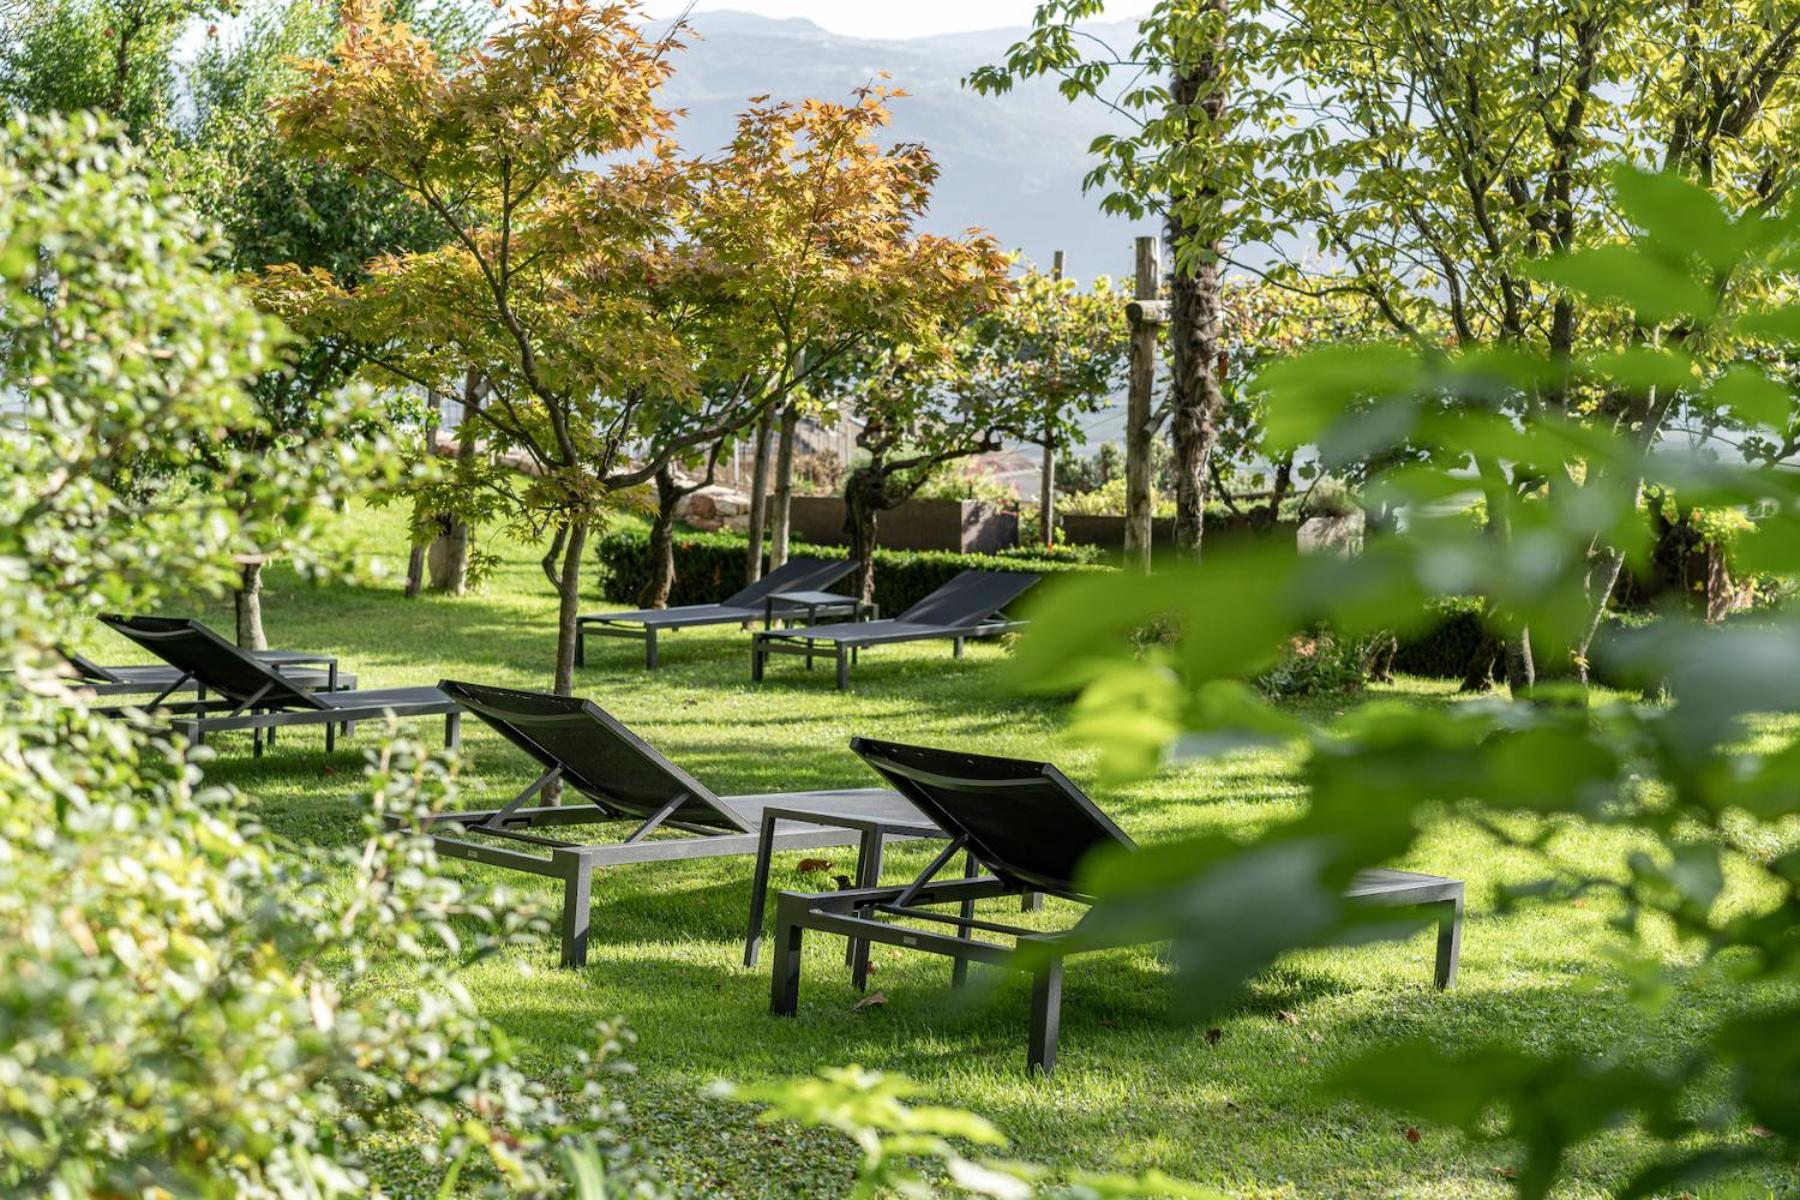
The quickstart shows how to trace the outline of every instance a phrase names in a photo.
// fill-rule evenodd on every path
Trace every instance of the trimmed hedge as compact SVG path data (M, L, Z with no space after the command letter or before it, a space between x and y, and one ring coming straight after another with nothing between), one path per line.
M884 615L894 616L937 589L960 572L971 569L1029 572L1045 575L1110 569L1067 556L1052 560L1028 558L1015 552L994 556L937 551L907 551L876 548L875 555L875 599ZM676 579L669 601L671 606L715 603L743 588L747 538L735 533L676 532L674 539ZM595 551L602 574L602 587L609 600L632 605L650 577L648 533L620 530L598 540ZM795 543L790 552L795 556L844 558L846 548Z
M893 617L967 569L1029 571L1047 575L1115 569L1086 560L1085 553L1059 549L1056 559L1028 558L1025 547L994 556L935 551L875 550L875 598L884 614ZM1480 600L1458 598L1438 604L1441 619L1417 633L1401 638L1393 669L1407 675L1461 679L1483 635ZM672 606L715 603L742 589L747 539L738 534L677 531L674 538L677 577L669 602ZM595 551L606 597L623 605L633 605L649 577L649 534L641 531L618 531L598 540ZM846 548L795 543L792 554L843 559Z
M1462 679L1486 635L1482 619L1484 606L1478 598L1455 598L1436 603L1437 620L1412 634L1400 637L1393 665L1396 672L1420 677Z

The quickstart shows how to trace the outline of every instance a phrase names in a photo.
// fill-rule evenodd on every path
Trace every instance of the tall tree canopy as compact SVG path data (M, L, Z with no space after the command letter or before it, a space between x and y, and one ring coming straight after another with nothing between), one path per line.
M352 287L324 271L282 267L268 273L264 298L304 329L356 333L380 370L430 385L469 371L485 393L470 415L494 444L524 454L533 470L523 479L487 459L470 460L466 486L496 494L522 521L564 530L556 689L571 689L581 561L589 531L617 491L651 480L663 463L746 425L824 362L874 330L898 333L986 303L1003 288L1003 261L986 238L948 239L912 233L936 170L921 148L879 149L872 134L887 119L883 95L869 91L849 105L755 103L726 153L711 159L682 158L657 97L676 45L646 37L634 6L534 0L475 52L449 63L421 36L367 4L348 11L345 36L331 60L307 65L309 87L279 105L280 126L295 151L395 185L432 212L447 237L438 250L379 258Z

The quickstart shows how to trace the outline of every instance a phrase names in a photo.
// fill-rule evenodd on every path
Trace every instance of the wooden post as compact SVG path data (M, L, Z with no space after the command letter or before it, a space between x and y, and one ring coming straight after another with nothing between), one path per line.
M1166 305L1161 299L1161 266L1159 241L1151 235L1136 240L1135 301L1127 308L1132 327L1128 403L1125 438L1127 492L1126 565L1150 570L1152 548L1152 402L1155 379L1159 327L1166 319Z
M1056 458L1055 411L1048 411L1045 416L1045 421L1041 470L1040 517L1042 543L1047 549L1054 547L1055 509L1055 464ZM1065 267L1065 251L1054 251L1052 279L1059 282L1063 279ZM1052 375L1056 375L1055 350L1053 345Z

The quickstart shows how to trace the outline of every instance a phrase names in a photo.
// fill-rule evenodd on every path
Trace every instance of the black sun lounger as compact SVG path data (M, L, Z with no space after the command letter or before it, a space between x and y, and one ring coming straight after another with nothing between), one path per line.
M720 603L580 616L577 620L576 666L585 665L585 640L588 635L641 640L645 643L645 665L648 670L658 669L658 632L664 630L673 631L689 627L740 624L769 616L769 598L780 593L822 592L850 575L859 565L851 561L795 557ZM844 612L854 615L856 608L854 597L844 596ZM778 615L783 611L777 606L773 611Z
M1063 954L1058 950L1073 934L1017 928L974 918L976 900L1036 891L1083 903L1092 902L1076 885L1078 865L1094 850L1110 846L1135 849L1134 843L1053 765L974 755L855 738L851 747L953 838L946 848L918 878L906 886L852 889L816 894L785 892L778 896L771 1006L776 1016L796 1015L803 932L810 929L945 955L956 961L953 983L961 983L968 961L1031 972L1033 979L1028 1070L1048 1072L1054 1069L1058 1041ZM1358 875L1345 895L1371 905L1425 908L1438 923L1435 982L1440 989L1453 985L1459 964L1464 885L1460 881L1385 868ZM992 874L937 883L934 877L961 852ZM981 932L1014 938L1014 945L976 937ZM957 916L931 909L947 903L961 906Z
M757 852L762 810L767 806L925 824L916 809L894 792L880 789L849 789L723 797L715 794L589 700L444 680L441 689L542 767L538 778L500 809L431 814L422 821L442 855L562 880L561 961L565 967L585 966L589 934L591 882L596 868L637 863L749 855ZM803 849L851 844L860 839L856 830L811 826L773 836L778 849ZM626 823L631 828L622 841L588 844L551 837L536 831L555 827ZM591 803L526 808L546 786L559 781L587 798ZM419 820L396 817L395 824Z
M160 699L168 697L175 688L182 694L193 691L204 700L204 688L178 668L163 664L118 666L104 666L74 651L57 649L71 673L71 682L90 695L102 698L124 696L153 695ZM337 671L337 658L328 655L282 650L253 651L248 652L260 661L275 667L287 678L306 687L331 691L355 689L357 682L355 675Z
M181 673L176 685L155 700L130 707L166 714L169 727L200 745L208 734L247 729L253 731L257 756L262 753L264 729L272 741L277 727L324 725L327 751L334 750L337 729L357 722L437 715L445 716L445 746L459 745L460 709L456 703L433 686L355 691L321 692L307 687L194 620L143 616L129 617L108 614L100 618L106 625L163 659ZM163 699L184 689L191 682L220 698L162 704Z
M847 690L850 666L864 646L937 639L952 639L954 657L960 657L966 639L991 636L1023 628L1025 623L1005 617L1004 610L1040 580L1039 575L1023 572L969 570L961 573L893 619L799 629L758 631L752 641L752 681L761 682L769 655L788 654L806 657L809 667L814 657L835 658L838 690Z

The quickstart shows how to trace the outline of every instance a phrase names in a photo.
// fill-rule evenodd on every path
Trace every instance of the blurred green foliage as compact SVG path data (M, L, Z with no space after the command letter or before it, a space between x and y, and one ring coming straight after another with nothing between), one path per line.
M1520 1194L1546 1195L1568 1151L1608 1125L1634 1120L1669 1149L1621 1194L1656 1194L1755 1163L1793 1169L1800 1150L1800 742L1762 750L1749 739L1757 715L1800 709L1800 626L1786 610L1712 626L1679 609L1641 628L1605 629L1593 652L1632 691L1621 698L1590 695L1574 683L1540 682L1511 702L1481 701L1433 709L1370 702L1315 731L1276 712L1243 681L1268 668L1295 633L1324 622L1341 637L1420 629L1447 597L1486 596L1482 620L1499 639L1530 637L1544 663L1577 654L1593 622L1592 563L1614 550L1636 570L1652 550L1646 490L1669 489L1694 508L1755 518L1736 548L1747 570L1800 575L1800 477L1759 462L1700 457L1618 426L1561 418L1531 400L1543 390L1600 397L1631 412L1651 402L1725 408L1777 435L1795 422L1794 394L1750 356L1792 349L1800 324L1785 283L1800 264L1800 215L1793 209L1729 217L1702 187L1621 168L1615 186L1635 228L1627 239L1557 260L1543 274L1636 331L1618 348L1554 359L1507 348L1449 351L1415 345L1327 348L1271 365L1260 377L1273 447L1317 445L1331 470L1402 447L1411 461L1371 478L1367 490L1403 514L1404 533L1373 539L1359 558L1297 558L1253 546L1149 577L1078 576L1046 589L1012 666L1019 681L1038 690L1080 689L1078 730L1111 748L1115 769L1149 771L1176 740L1217 751L1264 738L1307 740L1308 811L1246 844L1213 837L1090 864L1089 885L1103 899L1085 928L1093 938L1168 937L1192 1001L1212 1007L1283 951L1369 933L1338 896L1355 873L1402 856L1431 824L1455 816L1475 821L1498 843L1541 856L1542 881L1499 897L1502 904L1533 904L1606 891L1623 902L1617 954L1649 1004L1668 997L1699 973L1733 979L1742 995L1676 1068L1652 1073L1605 1053L1544 1055L1523 1031L1495 1030L1488 1045L1392 1047L1343 1069L1341 1086L1480 1136L1505 1136L1521 1145ZM1616 862L1563 861L1554 854L1554 832L1584 822L1639 832L1645 847ZM1745 360L1703 365L1677 345L1743 345ZM1160 621L1178 634L1140 653L1135 631ZM1668 966L1655 948L1670 935L1700 966ZM1484 525L1466 519L1472 496L1489 506Z

